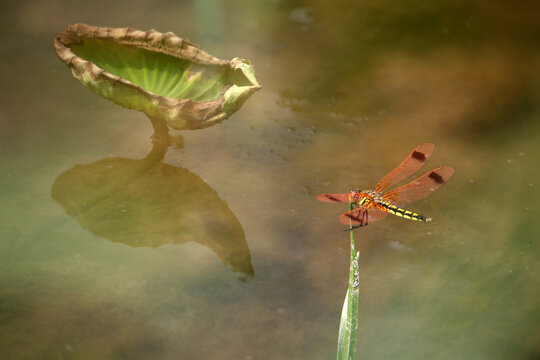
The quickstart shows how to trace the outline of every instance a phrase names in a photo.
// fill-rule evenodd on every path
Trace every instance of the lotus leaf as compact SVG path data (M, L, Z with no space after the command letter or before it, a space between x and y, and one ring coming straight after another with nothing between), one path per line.
M209 54L196 45L171 33L161 33L153 29L146 32L129 28L119 28L97 27L84 24L73 24L55 38L55 47L57 55L71 69L74 76L86 86L100 95L124 107L144 112L152 119L162 120L175 129L195 129L207 127L222 121L237 110L252 94L260 88L255 76L253 67L247 60L236 58L229 60L221 60Z

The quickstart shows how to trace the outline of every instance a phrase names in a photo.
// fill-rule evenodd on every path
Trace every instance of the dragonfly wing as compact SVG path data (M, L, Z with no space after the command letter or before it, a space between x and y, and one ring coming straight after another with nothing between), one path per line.
M380 192L394 184L395 184L410 176L422 167L426 161L430 158L434 150L435 145L431 143L424 143L413 150L402 163L384 177L376 186L375 191Z
M382 210L375 207L362 206L362 207L346 213L342 214L339 219L342 224L348 225L352 223L353 226L364 226L368 224L382 219L388 215L388 212Z
M437 169L433 170L414 180L409 183L389 192L383 196L384 200L396 206L403 206L422 199L426 197L435 191L452 177L455 171L454 167L444 166Z
M335 203L348 202L349 200L350 193L345 193L347 194L321 194L316 196L316 197L319 201L326 202Z

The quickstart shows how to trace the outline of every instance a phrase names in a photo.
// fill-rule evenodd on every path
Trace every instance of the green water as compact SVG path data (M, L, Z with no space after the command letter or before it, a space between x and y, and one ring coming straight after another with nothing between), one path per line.
M372 187L422 141L436 143L435 153L418 175L445 164L456 168L456 175L433 195L407 207L433 219L429 224L390 217L356 231L360 257L360 308L357 359L533 359L540 356L540 309L538 198L540 118L537 5L453 1L427 2L227 1L207 0L199 2L95 3L76 1L2 4L2 92L0 112L0 348L7 359L335 359L339 319L348 281L349 238L337 218L348 206L316 202L315 195ZM145 115L118 107L83 87L56 57L52 44L57 34L76 21L105 26L172 31L220 58L242 57L253 61L262 89L226 122L203 130L182 133L184 146L157 153L151 142L152 127Z

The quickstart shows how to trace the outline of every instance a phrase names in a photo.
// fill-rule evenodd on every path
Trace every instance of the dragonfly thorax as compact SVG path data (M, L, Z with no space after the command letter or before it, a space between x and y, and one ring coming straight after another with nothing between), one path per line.
M383 202L383 199L381 194L373 190L356 190L355 193L357 199L356 200L359 205L363 205L368 203L371 202L379 202L377 203Z

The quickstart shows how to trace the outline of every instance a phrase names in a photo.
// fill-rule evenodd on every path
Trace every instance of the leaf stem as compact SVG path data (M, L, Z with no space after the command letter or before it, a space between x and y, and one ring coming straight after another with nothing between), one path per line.
M350 225L350 263L348 288L342 311L340 323L337 356L337 360L354 360L357 340L358 311L359 291L359 274L358 263L360 254L357 250L353 232L353 225L351 220ZM349 198L349 211L352 211L354 202Z

